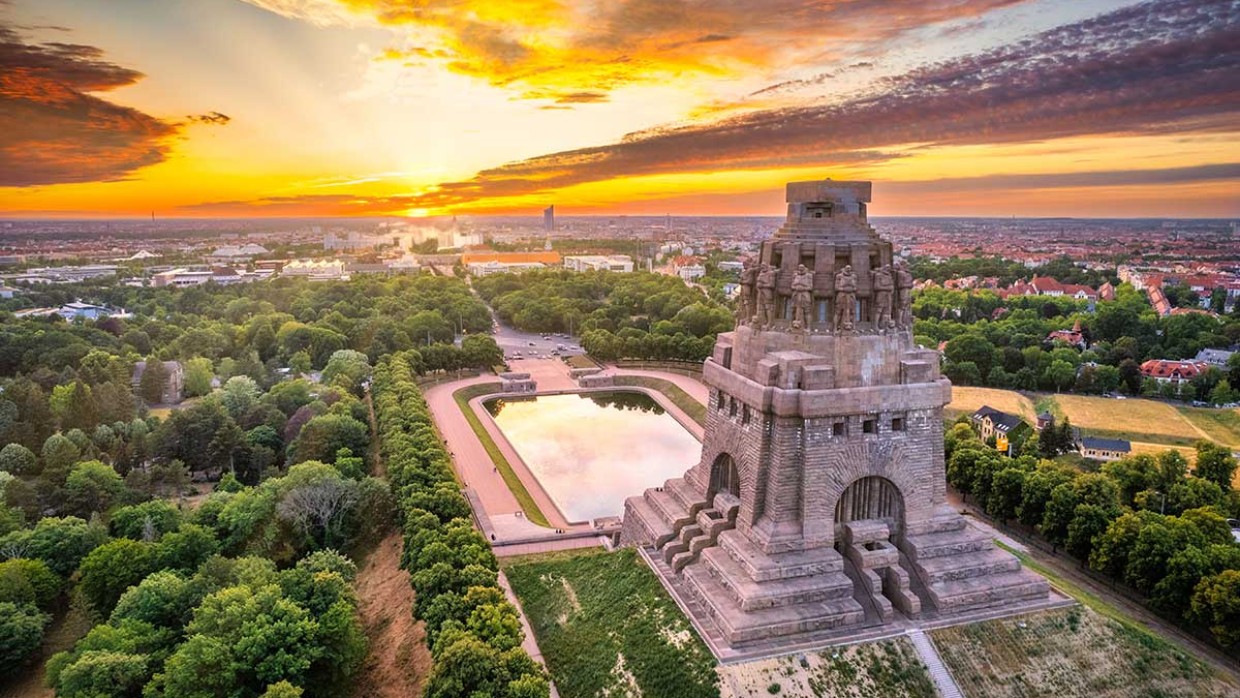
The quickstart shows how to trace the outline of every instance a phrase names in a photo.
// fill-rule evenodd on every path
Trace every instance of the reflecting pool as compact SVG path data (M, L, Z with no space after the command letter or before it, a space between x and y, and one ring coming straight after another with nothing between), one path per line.
M699 460L701 444L653 399L643 393L618 391L614 392L541 396L534 398L496 398L483 403L519 455L569 521L583 521L602 516L623 515L624 499L679 475Z

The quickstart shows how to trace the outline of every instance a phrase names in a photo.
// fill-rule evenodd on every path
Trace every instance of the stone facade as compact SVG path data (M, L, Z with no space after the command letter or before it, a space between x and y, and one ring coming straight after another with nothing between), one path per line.
M955 614L1048 598L1048 584L971 527L946 502L942 407L950 401L951 385L940 373L937 352L916 347L911 337L911 275L893 259L891 244L879 238L865 219L870 183L825 181L788 184L788 221L762 248L758 264L743 270L737 329L720 337L702 372L711 394L702 457L685 475L627 500L620 542L643 547L684 605L721 645L736 649L757 643L794 645L816 635L873 628L896 618Z

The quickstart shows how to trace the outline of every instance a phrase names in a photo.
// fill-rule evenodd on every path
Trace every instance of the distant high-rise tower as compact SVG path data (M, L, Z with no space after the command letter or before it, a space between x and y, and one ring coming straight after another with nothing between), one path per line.
M555 217L554 204L544 209L543 213L544 219L544 231L549 234L555 231Z

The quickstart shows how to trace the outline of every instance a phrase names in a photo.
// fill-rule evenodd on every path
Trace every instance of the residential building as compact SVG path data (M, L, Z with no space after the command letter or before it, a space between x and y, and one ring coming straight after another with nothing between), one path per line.
M184 371L182 365L176 361L164 361L163 364L167 378L164 391L160 400L160 404L178 404L182 401L184 388L183 384L184 378ZM135 363L131 381L135 393L139 390L141 379L147 365L147 361L139 361Z
M1140 371L1144 377L1156 380L1161 383L1169 383L1177 384L1193 379L1209 367L1208 363L1191 360L1162 360L1150 359L1141 364Z
M984 405L971 415L970 419L977 426L979 434L984 441L988 441L993 438L996 443L996 449L1002 451L1009 451L1010 446L1024 440L1032 429L1017 415L1013 415Z
M1078 317L1071 330L1056 330L1049 333L1046 340L1053 342L1061 342L1068 345L1077 347L1083 350L1087 348L1087 343L1084 337L1080 320Z
M1205 348L1199 351L1194 360L1200 363L1204 363L1217 368L1227 368L1229 360L1235 352L1230 350Z
M1120 439L1112 439L1086 436L1082 436L1077 443L1077 449L1081 456L1095 460L1112 461L1128 456L1131 452L1131 445L1129 441Z

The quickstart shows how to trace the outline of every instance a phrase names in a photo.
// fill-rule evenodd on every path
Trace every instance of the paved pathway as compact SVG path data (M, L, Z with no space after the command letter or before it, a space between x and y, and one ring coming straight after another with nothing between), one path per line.
M958 686L940 657L930 637L919 629L909 629L907 634L917 651L921 659L928 669L931 677L937 687L939 695L943 698L962 698L962 694Z

